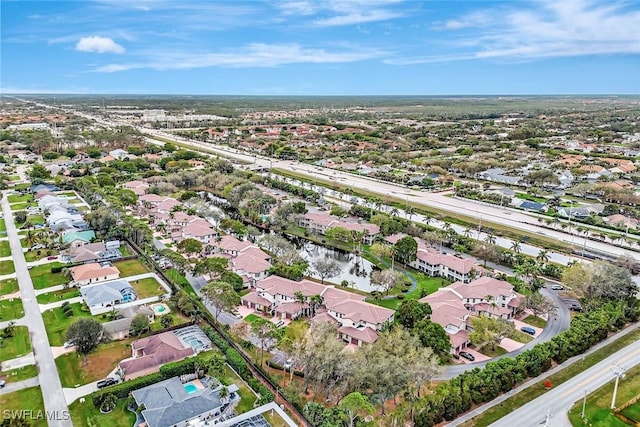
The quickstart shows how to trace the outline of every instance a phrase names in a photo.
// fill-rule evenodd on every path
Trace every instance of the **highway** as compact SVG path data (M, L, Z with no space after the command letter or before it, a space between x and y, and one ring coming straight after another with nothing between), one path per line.
M526 427L543 425L545 421L545 415L550 409L551 415L548 425L554 427L570 427L567 413L573 404L583 398L585 392L590 393L615 379L611 371L612 364L617 363L622 367L629 369L640 364L640 340L626 347L566 382L550 390L541 396L492 424L493 427L512 427L516 425Z
M204 150L245 162L252 163L263 168L288 170L309 178L333 181L341 185L350 187L356 190L363 189L376 194L383 199L388 196L436 209L469 217L479 224L492 223L518 230L540 235L582 248L584 246L588 250L594 250L609 254L615 257L624 256L640 261L640 254L628 248L619 247L605 242L588 239L558 230L552 230L539 225L537 216L514 209L483 204L468 200L448 197L442 194L418 191L399 185L349 173L327 169L290 160L282 160L250 155L224 146L185 139L156 130L139 128L140 131L149 135L173 140L197 150ZM159 143L150 138L150 142Z
M291 171L311 179L320 179L333 181L356 190L364 189L383 198L390 196L430 208L465 216L475 220L478 224L487 223L499 224L512 229L540 235L579 247L599 251L615 257L625 256L640 261L640 253L604 242L584 238L558 230L552 230L539 225L537 216L514 209L483 204L471 200L452 198L441 194L418 191L403 186L366 177L306 164L297 161L273 159L244 153L224 146L187 139L157 130L137 126L139 131L152 137L146 139L150 143L163 144L153 138L158 137L178 142L197 151L206 151L271 169L274 168ZM111 121L75 110L75 114L108 127L123 126L134 126L130 123ZM48 108L56 108L45 104L36 104ZM551 258L552 261L567 264L556 259ZM31 102L22 98L22 102Z

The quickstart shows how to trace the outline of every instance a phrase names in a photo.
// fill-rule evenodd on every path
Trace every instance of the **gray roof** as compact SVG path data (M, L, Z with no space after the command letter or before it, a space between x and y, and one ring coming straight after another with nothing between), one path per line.
M131 291L135 296L135 292L130 284L124 280L116 280L114 281L106 282L88 286L83 286L80 290L83 298L88 306L92 306L121 300L125 291Z
M144 404L146 409L141 412L149 427L169 427L222 407L223 405L219 397L219 389L212 389L208 387L190 394L185 390L184 386L177 376L169 379L131 392L138 405ZM230 393L238 390L233 385L228 388ZM236 400L240 397L236 395Z
M111 334L123 331L128 331L131 327L131 323L133 318L128 317L126 318L119 319L104 323L103 326L104 330L108 333Z

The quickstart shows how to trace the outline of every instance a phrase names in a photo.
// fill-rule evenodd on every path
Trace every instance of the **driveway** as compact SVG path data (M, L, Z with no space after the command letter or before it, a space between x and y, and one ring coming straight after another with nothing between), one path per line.
M0 391L0 396L6 394L12 393L21 390L37 386L39 385L38 378L34 377L23 381L17 382L7 383Z
M520 330L524 326L532 328L535 330L535 334L532 336L536 337L540 336L541 333L542 335L543 329L539 328L519 320L515 319L513 319L514 325L516 330Z
M491 360L491 358L475 350L468 348L466 348L462 351L467 351L465 352L469 353L475 357L475 361L473 362L469 361L461 356L460 361L464 362L464 364L471 365L475 365L479 362L486 362ZM459 366L465 366L463 365L456 365Z
M509 338L503 338L500 343L500 346L506 350L508 352L516 351L517 350L523 346L524 344Z

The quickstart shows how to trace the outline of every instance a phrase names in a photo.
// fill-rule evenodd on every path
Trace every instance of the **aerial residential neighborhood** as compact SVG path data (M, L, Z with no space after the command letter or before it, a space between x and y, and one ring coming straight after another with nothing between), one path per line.
M56 2L1 2L0 20L0 427L475 427L624 427L640 425L640 185L639 2L615 0L519 1L296 0L256 1L93 0Z

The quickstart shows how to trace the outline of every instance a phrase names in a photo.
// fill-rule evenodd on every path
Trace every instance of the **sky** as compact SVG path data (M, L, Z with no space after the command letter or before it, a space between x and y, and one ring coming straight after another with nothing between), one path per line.
M640 94L640 0L516 0L502 1L322 0L253 0L105 0L59 1L2 0L1 5L0 93L194 94L209 95L432 95Z

